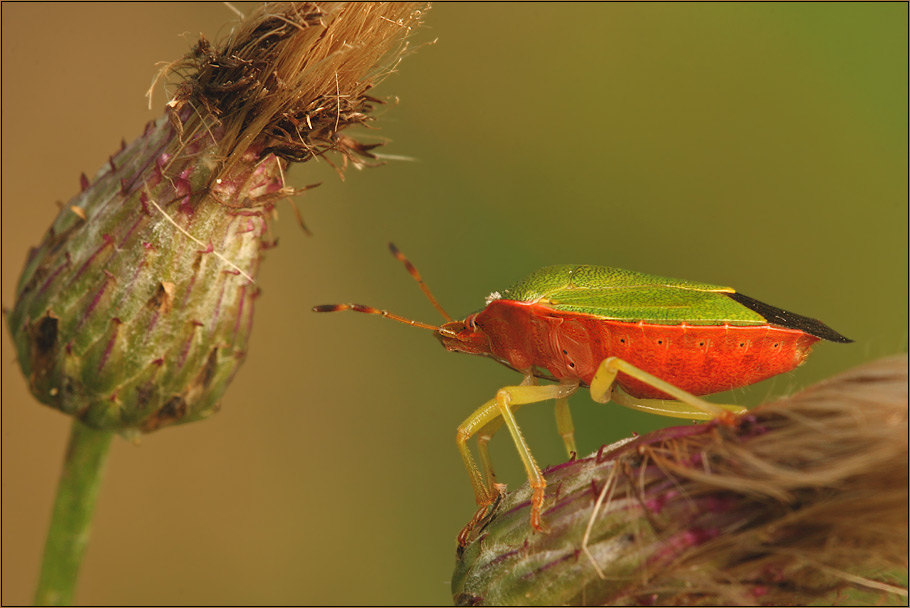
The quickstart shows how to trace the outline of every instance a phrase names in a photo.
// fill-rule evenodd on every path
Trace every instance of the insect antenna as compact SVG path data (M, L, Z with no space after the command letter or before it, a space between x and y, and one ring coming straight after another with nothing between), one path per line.
M453 319L438 302L422 279L416 268L404 254L398 250L394 244L390 242L389 247L390 251L398 260L404 264L410 274L418 283L421 289L431 303L443 316L447 322L452 322Z
M312 312L334 312L348 310L369 314L375 314L399 322L420 328L427 329L449 335L454 335L454 332L440 327L406 318L395 314L388 311L369 306L357 304L331 304L327 305L319 305L312 308Z

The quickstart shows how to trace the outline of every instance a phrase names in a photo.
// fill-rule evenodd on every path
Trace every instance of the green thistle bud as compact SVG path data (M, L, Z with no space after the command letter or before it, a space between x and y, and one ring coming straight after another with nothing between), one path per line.
M266 226L265 205L288 192L282 180L283 161L273 155L248 154L246 162L236 164L233 173L213 184L217 132L201 131L181 142L172 120L161 120L147 128L143 136L116 154L92 182L60 212L41 244L31 252L18 286L16 306L9 315L9 324L30 389L38 399L96 428L153 430L168 423L194 420L209 415L243 358L251 324L256 274Z
M467 545L459 551L453 582L454 599L458 605L793 605L834 601L847 589L853 604L906 601L907 589L881 578L906 578L908 485L907 355L864 365L791 397L750 411L735 427L712 423L670 428L605 447L592 456L548 469L543 518L550 531L532 534L527 523L531 492L527 486L505 496L473 531Z
M246 354L258 288L255 281L263 250L269 246L268 222L278 200L299 192L284 183L287 166L336 151L347 162L371 157L370 148L340 134L345 127L366 122L376 100L365 93L376 81L403 52L402 40L421 15L416 5L281 3L256 9L221 46L210 45L203 37L191 53L164 73L185 75L161 120L147 126L142 136L116 153L92 181L82 177L82 192L65 205L42 241L29 255L7 320L23 371L35 398L96 428L129 433L152 431L166 425L197 420L212 414Z

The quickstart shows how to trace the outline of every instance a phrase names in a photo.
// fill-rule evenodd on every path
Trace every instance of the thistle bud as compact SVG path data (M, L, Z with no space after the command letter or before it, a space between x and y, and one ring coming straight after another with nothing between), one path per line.
M347 163L373 157L370 147L340 133L345 127L366 122L377 100L365 93L404 52L404 39L421 14L415 4L278 3L257 9L219 46L201 39L191 53L166 69L164 76L183 75L162 119L147 126L141 137L117 151L93 179L81 178L81 192L65 205L39 245L31 250L17 288L16 304L6 317L28 385L37 399L96 428L134 434L209 416L247 352L257 288L255 281L263 250L272 244L266 236L276 202L298 192L283 180L289 164L335 152Z
M527 522L531 491L527 486L505 496L476 528L459 554L452 587L458 605L799 605L833 601L847 589L854 605L906 600L907 589L886 577L906 577L908 485L907 355L864 365L781 401L753 409L734 426L715 422L667 429L607 446L589 457L548 469L543 518L548 532L532 533Z

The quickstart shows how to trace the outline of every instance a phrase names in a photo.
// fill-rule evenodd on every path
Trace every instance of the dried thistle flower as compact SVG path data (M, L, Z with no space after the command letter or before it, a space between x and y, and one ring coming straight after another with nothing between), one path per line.
M246 353L257 289L255 279L263 250L270 246L268 223L277 201L299 192L284 183L287 164L338 153L344 165L372 158L371 147L341 134L348 126L366 123L378 101L366 92L394 67L405 51L407 34L419 23L422 5L413 3L276 3L262 6L242 21L222 43L212 45L203 37L185 58L166 67L159 76L180 78L164 117L147 126L142 136L113 155L92 180L82 177L82 192L65 205L40 244L31 251L17 288L16 302L7 319L29 387L38 400L75 417L91 427L135 434L210 416Z
M849 589L851 603L906 602L907 590L887 577L906 577L908 562L908 359L903 355L861 366L777 402L758 407L743 416L735 428L712 423L670 428L602 448L597 454L546 470L548 494L545 507L550 533L532 535L526 521L531 491L526 487L506 496L477 529L459 556L452 589L460 605L607 605L788 605L834 601Z

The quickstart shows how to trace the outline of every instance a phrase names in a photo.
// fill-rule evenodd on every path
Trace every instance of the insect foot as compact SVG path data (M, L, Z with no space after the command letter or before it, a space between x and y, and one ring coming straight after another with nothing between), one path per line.
M506 494L506 484L493 483L493 487L495 493L490 503L482 505L475 513L471 520L460 532L457 538L457 546L459 551L464 547L472 531L483 521L494 514Z
M609 445L583 459L545 469L546 483L560 491L548 493L541 509L551 533L534 535L525 509L534 490L528 485L505 495L495 509L468 532L458 555L451 589L456 605L591 605L652 603L662 605L782 605L832 602L847 589L858 604L905 603L908 592L899 577L906 572L908 469L907 355L902 355L863 365L809 388L792 397L759 406L722 433L715 432L719 421L669 428ZM866 578L873 572L894 572L893 577ZM698 596L693 595L693 573L697 573Z

